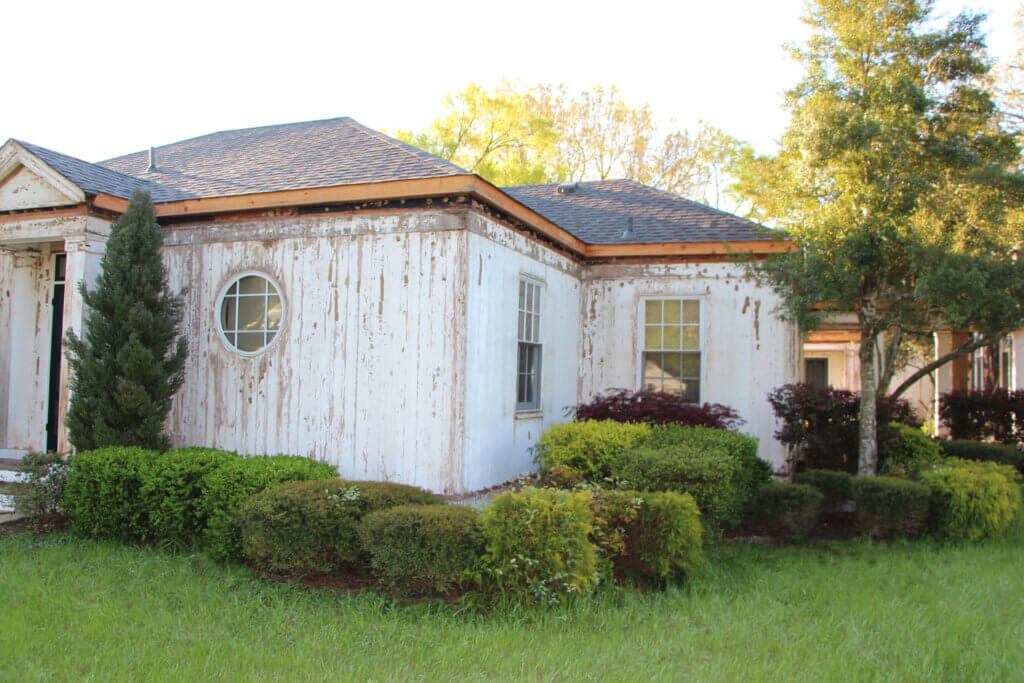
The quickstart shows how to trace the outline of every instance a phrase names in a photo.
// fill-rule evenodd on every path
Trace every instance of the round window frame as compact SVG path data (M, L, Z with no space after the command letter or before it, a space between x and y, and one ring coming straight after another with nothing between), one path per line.
M232 275L221 288L217 298L214 313L214 322L219 337L223 345L234 354L246 358L254 358L264 354L277 344L286 326L288 303L279 282L275 278L264 272L253 270L249 270ZM282 309L280 326L273 338L268 344L256 351L243 351L229 341L222 325L222 311L228 290L242 279L249 276L256 276L265 279L274 289L281 301Z

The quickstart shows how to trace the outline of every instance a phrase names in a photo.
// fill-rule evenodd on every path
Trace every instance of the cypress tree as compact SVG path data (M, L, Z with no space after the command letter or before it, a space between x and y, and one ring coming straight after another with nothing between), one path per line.
M136 191L125 213L113 226L101 264L101 273L92 291L82 283L79 288L87 313L83 338L79 338L69 331L65 343L71 374L70 381L71 397L66 419L70 443L79 451L114 445L138 446L166 451L170 440L161 432L174 395L181 385L187 349L185 340L177 335L182 318L182 299L169 291L166 271L160 254L163 238L148 194Z

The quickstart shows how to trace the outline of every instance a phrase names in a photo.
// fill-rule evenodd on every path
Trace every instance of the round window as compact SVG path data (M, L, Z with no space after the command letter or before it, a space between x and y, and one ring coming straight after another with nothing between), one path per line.
M277 285L266 276L250 273L239 276L228 286L221 298L219 320L221 332L227 344L240 353L249 355L261 352L274 340L280 328L283 310L282 299Z

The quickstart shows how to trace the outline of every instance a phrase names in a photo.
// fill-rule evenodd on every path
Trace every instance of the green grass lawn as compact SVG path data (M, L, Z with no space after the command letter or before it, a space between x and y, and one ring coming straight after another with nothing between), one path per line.
M707 567L685 584L662 592L609 591L575 608L480 616L429 605L398 606L374 594L348 598L259 580L244 568L223 568L200 556L79 539L65 533L40 539L23 536L0 541L0 680L61 679L320 679L538 678L772 680L1014 680L1024 673L1024 589L1021 584L1024 530L1019 522L1008 538L979 545L944 545L927 541L886 546L860 542L774 548L727 545L713 550Z

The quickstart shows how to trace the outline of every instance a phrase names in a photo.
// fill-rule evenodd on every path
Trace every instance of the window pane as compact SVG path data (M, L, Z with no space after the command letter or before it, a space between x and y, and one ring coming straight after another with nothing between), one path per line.
M663 339L664 348L667 349L677 350L681 348L681 327L677 326L667 326L664 328Z
M683 322L690 324L699 324L700 320L700 305L699 301L685 301L683 304Z
M526 283L521 280L519 284L519 309L524 310L526 302L526 296L525 292L526 288Z
M690 378L700 378L700 354L682 354L682 372L680 376Z
M263 330L266 324L265 313L266 301L264 297L240 297L238 300L238 330Z
M223 331L235 330L235 311L237 299L231 297L227 297L223 300L221 315L221 323Z
M679 324L681 321L681 301L664 301L664 323L669 324Z
M265 294L267 291L267 282L264 278L256 276L245 276L239 280L239 294Z
M662 362L662 354L658 353L644 353L644 368L643 372L645 379L657 379L663 377Z
M525 333L523 339L526 341L532 341L533 337L532 333L533 321L532 316L526 313L525 318Z
M645 327L645 340L644 347L647 349L662 349L662 328L659 326L652 326L654 325Z
M698 380L688 380L684 382L684 388L681 393L684 397L693 402L699 402L700 390L700 384Z
M519 311L518 316L517 339L521 340L525 340L526 328L526 322L525 324L526 313L523 311Z
M685 383L677 379L673 379L669 378L662 381L662 391L673 394L682 394L684 385Z
M533 334L531 341L540 343L540 321L541 319L539 314L534 315Z
M685 326L683 329L683 348L689 350L695 350L700 348L700 333L699 326Z
M275 330L279 329L282 317L282 304L279 296L275 295L268 296L268 319L267 323L268 329Z
M662 367L663 371L666 376L676 378L681 377L682 354L670 353L666 353L663 357L663 362Z
M247 352L254 352L264 348L264 332L239 332L237 336L237 348L242 351Z
M226 296L233 296L237 294L238 284L237 282L234 282L226 292Z
M648 300L645 305L645 321L649 324L662 322L661 309L661 300Z

